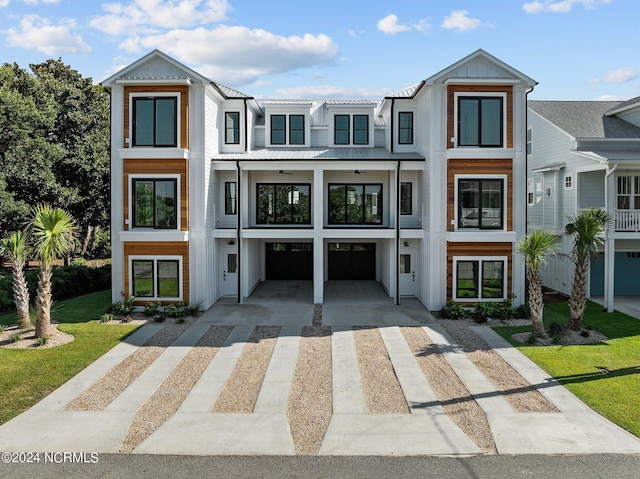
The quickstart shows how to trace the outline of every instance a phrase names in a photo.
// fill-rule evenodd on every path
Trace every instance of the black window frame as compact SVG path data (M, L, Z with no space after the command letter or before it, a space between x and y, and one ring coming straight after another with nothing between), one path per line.
M132 147L142 147L165 148L177 147L179 134L178 127L178 101L177 96L134 96L132 99ZM173 143L158 143L157 135L158 131L157 124L158 120L157 111L157 103L160 101L172 101L174 105L173 112ZM144 101L153 101L153 116L152 120L153 130L153 141L150 143L141 143L138 139L138 120L137 116L138 110L138 103Z
M412 205L413 207L413 182L401 182L400 195L400 215L413 215ZM408 196L404 195L406 190L408 185Z
M458 229L489 230L504 230L504 222L506 206L505 203L505 178L482 178L466 177L457 179L458 196L457 201L458 218L457 225ZM483 205L483 190L482 185L486 182L500 182L500 206L499 225L495 226L483 226L483 216L479 213L485 208L490 208ZM461 182L479 182L478 195L478 199L479 203L477 207L478 225L468 226L464 224L465 217L462 213L463 203L463 190L461 187Z
M458 97L457 107L458 117L457 134L458 146L463 147L496 148L502 148L504 144L504 98L501 96L472 96L462 95ZM482 106L484 101L495 101L499 101L499 143L483 143ZM462 102L473 101L477 102L477 142L463 143L463 138L461 131L463 125L462 112Z
M270 116L270 145L286 145L287 121L286 114L275 114ZM281 128L274 128L274 119L276 118L281 119L283 123ZM275 132L282 136L282 141L274 141L274 136Z
M240 144L240 112L234 111L236 112L225 112L225 144L232 144L230 145ZM229 142L229 135L230 131L232 136L233 140ZM229 118L232 122L233 125L229 126Z
M310 183L256 183L256 225L304 225L311 226L311 196L312 192ZM276 205L278 204L278 187L286 187L290 187L289 194L293 194L294 188L307 187L309 192L308 197L308 204L305 212L306 216L306 220L302 221L294 221L295 215L293 202L287 201L291 206L288 218L278 218ZM261 187L273 187L273 199L274 203L273 212L273 221L269 221L261 218L260 195Z
M505 295L506 285L505 281L508 264L507 260L500 258L461 258L456 260L454 267L456 268L456 280L453 286L455 293L455 298L457 301L476 300L492 300L499 301L504 299ZM485 290L489 287L485 284L488 280L485 276L485 263L502 263L500 287L497 294L491 295L485 294ZM472 266L474 286L473 294L469 295L461 296L459 284L460 278L460 266L464 263L470 263Z
M178 178L157 178L133 178L131 186L132 202L132 228L159 229L178 229L178 219L180 199L178 196ZM173 182L173 195L174 199L173 212L173 225L159 225L157 216L156 215L157 210L156 197L156 182ZM144 225L140 225L137 223L138 217L137 212L138 208L136 199L136 184L139 182L153 182L153 187L152 196L153 222L153 226Z
M328 225L361 225L382 227L384 221L383 210L384 206L383 199L383 183L329 183L327 200L328 204ZM349 187L356 187L361 186L363 199L361 208L360 221L349 221L349 215L347 211ZM367 193L366 186L373 187L379 187L379 195L378 199L379 213L379 221L366 221L366 197ZM331 193L332 187L344 187L344 202L342 205L344 209L344 221L336 221L332 216L332 197Z
M293 115L289 115L289 144L294 145L304 145L306 140L305 137L305 115L301 114L295 114ZM302 137L302 141L293 141L294 136L293 132L301 132ZM293 119L301 119L302 123L301 128L294 128L294 123Z
M225 215L237 215L237 182L233 181L229 181L224 183L225 195Z
M339 145L349 145L351 137L351 119L350 115L346 114L335 114L334 117L334 144ZM338 119L346 119L346 123L347 127L338 129ZM338 132L346 132L346 141L338 141Z
M398 144L403 145L408 145L413 144L414 140L413 133L413 112L398 112ZM409 120L409 125L403 127L403 116L408 116ZM409 139L403 142L403 131L407 134Z
M352 141L353 145L369 145L369 115L365 114L353 114L352 119L353 124L352 126L353 136ZM357 138L363 131L365 134L365 139L366 140L362 141ZM364 120L364 128L358 126L358 120Z
M182 272L180 266L180 262L178 259L148 258L137 258L133 257L130 262L132 283L131 288L131 294L136 297L156 299L169 299L180 298L181 284L182 280L181 276ZM176 281L176 295L160 295L161 288L160 267L160 263L175 263L177 272ZM151 289L147 295L142 292L148 290L136 291L136 263L151 263Z

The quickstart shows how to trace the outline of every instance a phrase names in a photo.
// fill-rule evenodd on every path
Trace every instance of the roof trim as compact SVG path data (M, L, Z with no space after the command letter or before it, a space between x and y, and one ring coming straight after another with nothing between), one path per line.
M554 163L546 165L542 167L538 168L532 170L533 173L539 173L553 171L558 171L566 167L566 163L562 163L558 162L559 163Z

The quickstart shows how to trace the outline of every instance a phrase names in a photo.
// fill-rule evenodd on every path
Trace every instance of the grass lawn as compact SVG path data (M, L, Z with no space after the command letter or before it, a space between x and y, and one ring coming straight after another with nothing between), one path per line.
M530 328L516 328L510 327L494 328L497 332L566 387L589 406L604 416L636 435L640 436L640 320L628 316L619 312L609 313L603 312L602 306L589 302L585 313L583 327L600 331L609 338L606 342L588 345L534 347L522 345L513 341L510 337L513 333L530 330ZM568 306L566 302L545 305L544 320L546 327L553 321L559 321L565 326L568 322ZM607 368L610 372L605 374L598 368Z
M52 312L52 319L61 322L59 329L74 336L76 340L64 345L47 349L14 349L0 348L0 425L30 407L71 378L138 328L138 325L108 324L100 324L95 321L108 309L111 303L111 291L107 290L55 303ZM16 314L0 316L0 324L10 324L16 322Z

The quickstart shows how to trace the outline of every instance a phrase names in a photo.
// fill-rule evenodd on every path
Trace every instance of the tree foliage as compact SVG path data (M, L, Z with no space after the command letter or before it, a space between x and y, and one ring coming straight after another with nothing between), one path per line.
M0 66L0 236L8 231L20 229L28 220L30 208L41 203L47 203L68 210L78 222L78 234L107 229L109 223L109 99L102 87L92 84L91 78L85 78L60 60L49 60L43 63L30 65L31 74L14 63Z

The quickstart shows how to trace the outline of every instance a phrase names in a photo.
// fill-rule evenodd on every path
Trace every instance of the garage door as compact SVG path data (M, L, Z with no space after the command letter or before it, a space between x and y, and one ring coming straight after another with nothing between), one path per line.
M638 272L640 271L640 252L615 252L614 296L640 296L640 283L637 279ZM604 296L604 256L601 254L591 262L591 288L590 292L592 296Z
M313 243L266 243L266 280L313 280Z
M375 262L376 254L375 243L329 243L328 254L328 280L375 280L376 266Z

